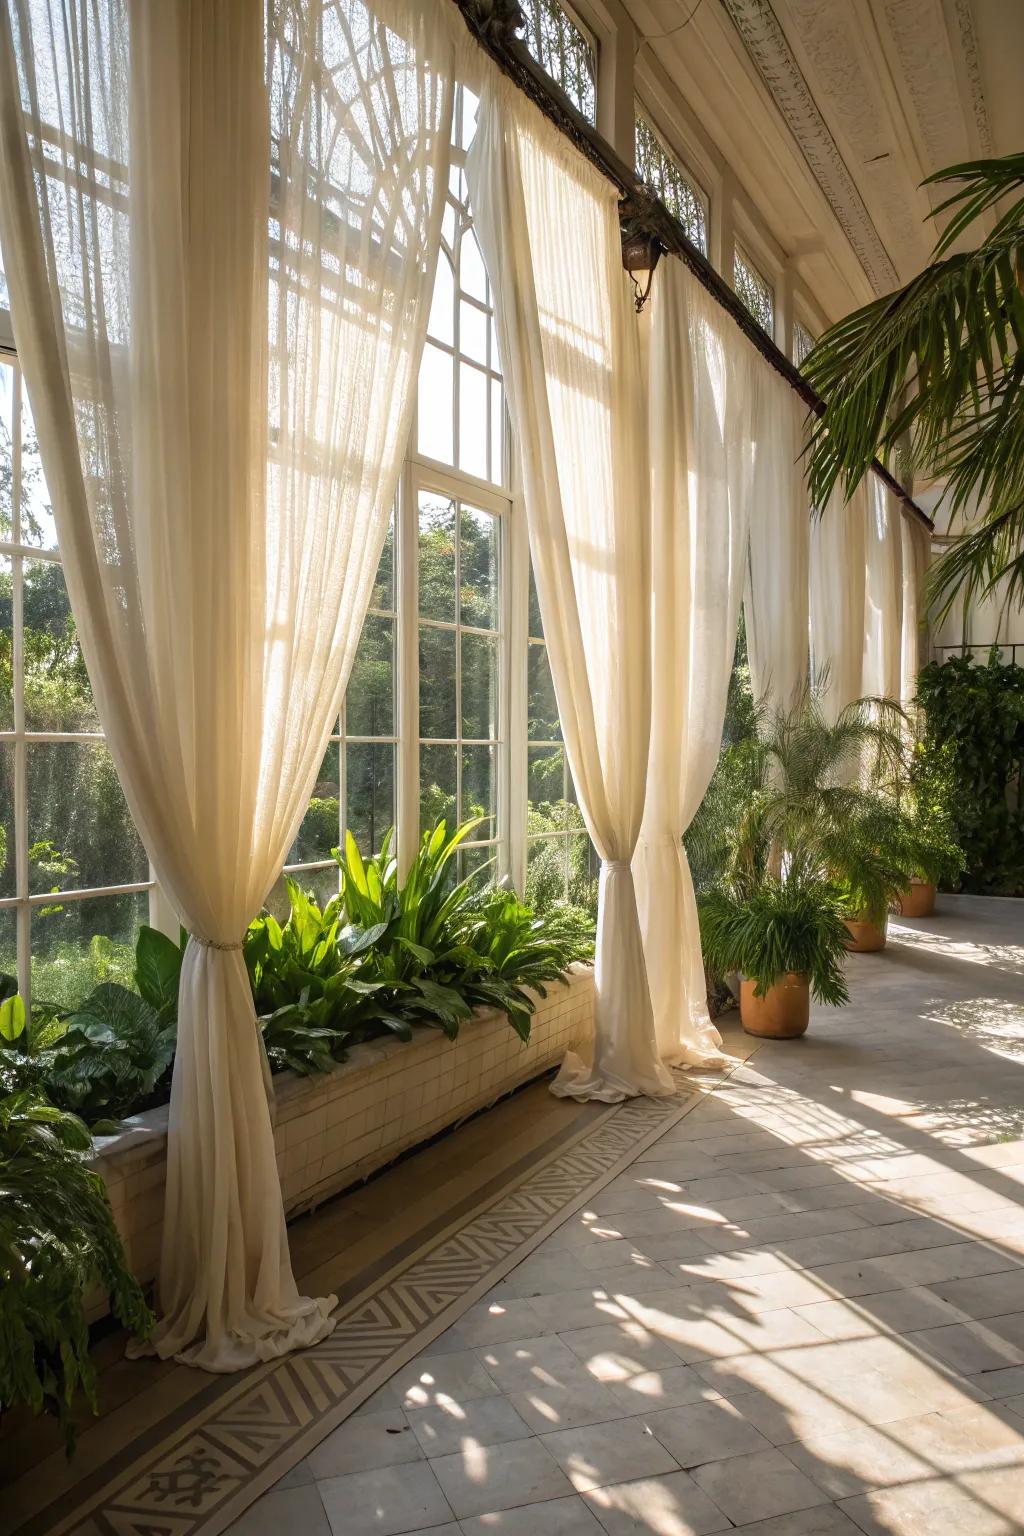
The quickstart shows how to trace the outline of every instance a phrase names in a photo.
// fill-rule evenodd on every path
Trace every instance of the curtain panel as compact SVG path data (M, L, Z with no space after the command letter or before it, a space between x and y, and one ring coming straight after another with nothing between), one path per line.
M652 573L652 725L645 812L634 867L659 1055L668 1062L705 1065L721 1062L721 1038L709 1016L694 889L682 837L704 797L719 756L747 559L754 467L754 422L764 366L740 331L680 261L663 262L652 295L649 377L653 568Z
M193 934L182 965L156 1351L217 1371L239 1369L329 1333L333 1298L302 1298L292 1277L272 1131L269 1078L242 952L242 935L276 879L303 817L341 702L382 547L405 439L437 252L448 164L458 18L445 4L387 0L387 28L376 0L274 0L265 34L264 7L240 0L204 5L178 0L12 0L0 10L0 229L18 351L33 406L71 600L99 714L127 800L161 884Z
M898 503L878 476L870 474L865 477L867 484L867 514L866 529L863 690L865 696L900 700L903 636L902 513Z
M802 458L806 407L786 381L762 364L758 402L754 424L754 469L753 512L750 522L749 568L744 603L747 645L754 701L770 711L791 709L807 688L809 667L809 632L808 611L810 512Z
M931 540L927 529L916 519L906 514L901 514L902 579L902 612L900 700L904 709L909 711L914 704L917 688L917 676L927 652L927 607L925 590L931 554Z
M568 1056L553 1089L558 1094L612 1101L637 1093L670 1094L672 1077L659 1060L631 864L644 810L651 711L649 475L638 328L622 263L616 192L510 82L488 70L467 169L476 226L495 297L495 315L510 411L515 424L535 578L565 746L581 810L601 859L596 964L595 1051L592 1065ZM566 263L566 232L571 230L572 260Z
M835 490L822 514L812 516L810 535L810 615L811 677L825 719L834 724L843 710L864 694L864 627L866 594L867 482L862 480L847 503L841 490Z

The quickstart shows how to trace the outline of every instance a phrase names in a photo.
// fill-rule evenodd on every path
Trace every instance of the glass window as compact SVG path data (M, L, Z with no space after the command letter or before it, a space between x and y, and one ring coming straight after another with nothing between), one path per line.
M815 339L811 334L797 319L793 327L793 356L796 364L799 368L815 345Z
M521 6L526 18L525 41L530 52L588 122L596 122L596 47L581 27L556 0L521 0Z
M734 289L744 304L764 331L771 337L774 333L774 294L771 286L741 249L737 247L734 254Z
M23 377L13 354L0 354L0 971L17 977L20 989L36 1001L71 1008L98 982L111 978L131 985L134 945L140 922L146 921L151 883L148 862L102 737L59 558L55 524Z
M637 174L683 226L690 240L703 254L707 254L708 201L706 197L686 175L679 164L669 151L646 116L638 109L635 124L635 166Z
M443 491L420 489L418 496L418 581L419 793L421 830L443 817L451 827L472 817L481 821L459 854L462 873L499 858L502 840L498 814L499 753L503 748L499 720L502 657L501 516Z
M547 649L544 639L532 569L530 577L527 677L527 825L526 900L541 912L557 903L570 903L596 916L600 864L578 804L564 748Z

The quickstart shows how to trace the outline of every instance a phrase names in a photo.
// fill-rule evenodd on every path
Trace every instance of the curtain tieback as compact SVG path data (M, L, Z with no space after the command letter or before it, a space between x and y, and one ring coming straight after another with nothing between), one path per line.
M602 859L601 864L602 870L609 873L620 870L631 870L632 859L624 859L614 860Z
M223 952L240 951L244 949L244 941L222 943L202 936L193 932L191 936L197 944L203 947Z

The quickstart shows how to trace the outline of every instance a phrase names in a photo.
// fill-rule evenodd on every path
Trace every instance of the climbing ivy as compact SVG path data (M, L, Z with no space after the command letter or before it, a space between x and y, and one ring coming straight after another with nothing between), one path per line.
M1024 896L1024 667L1001 661L995 649L982 665L969 655L929 664L920 671L917 698L924 717L924 755L944 752L953 769L954 791L951 801L955 835L967 858L961 888L973 893Z

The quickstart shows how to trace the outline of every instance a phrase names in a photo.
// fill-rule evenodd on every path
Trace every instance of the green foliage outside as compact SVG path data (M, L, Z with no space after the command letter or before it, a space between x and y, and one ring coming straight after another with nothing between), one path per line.
M1024 667L1001 661L995 648L984 664L968 655L926 665L919 674L917 702L924 722L918 772L929 798L942 800L948 810L952 836L963 849L965 861L961 885L965 891L987 895L1024 896Z

